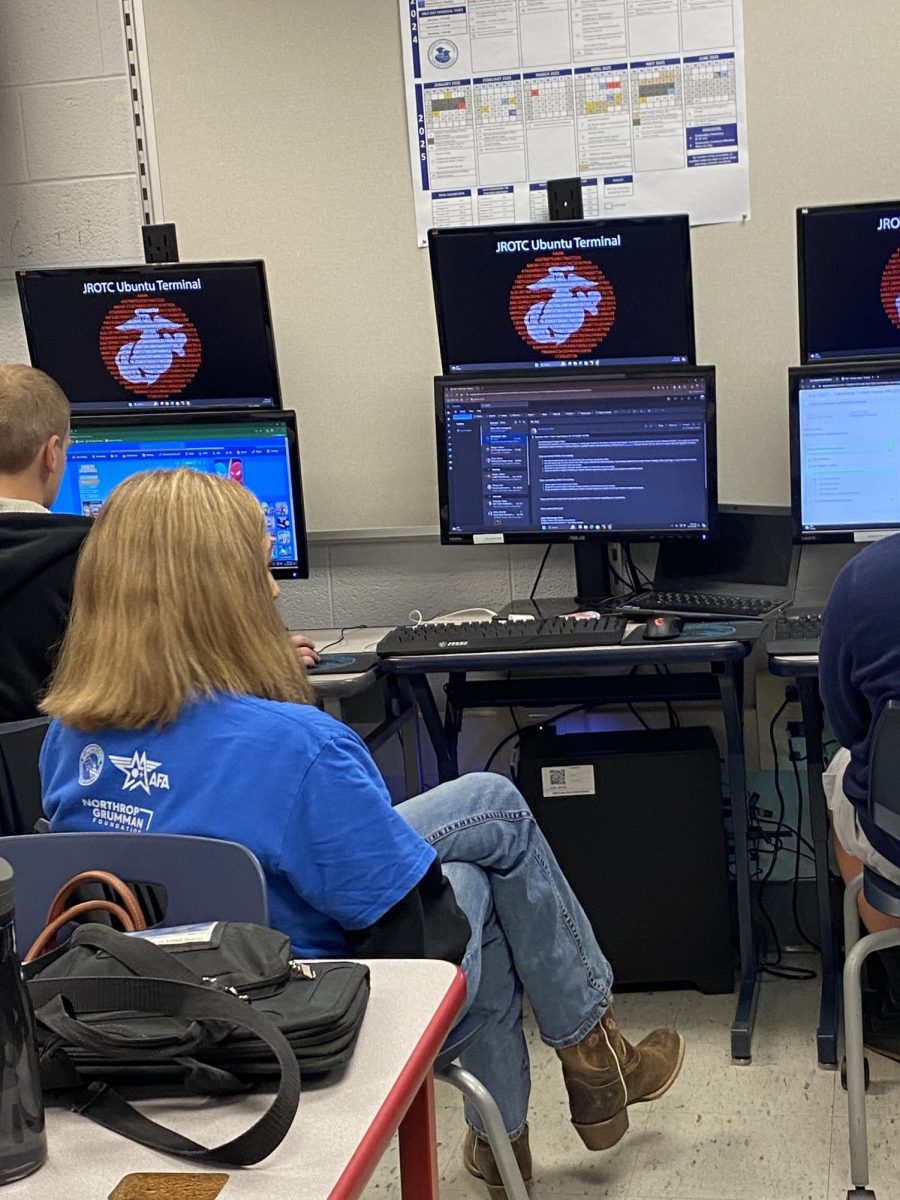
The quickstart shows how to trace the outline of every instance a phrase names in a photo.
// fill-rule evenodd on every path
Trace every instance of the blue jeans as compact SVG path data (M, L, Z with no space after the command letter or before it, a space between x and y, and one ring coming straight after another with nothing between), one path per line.
M544 1043L558 1049L576 1044L594 1027L611 1001L612 971L581 908L523 797L508 779L493 773L469 774L398 805L397 811L434 847L472 930L462 966L468 984L465 1012L449 1040L465 1035L467 1030L482 1025L482 1032L459 1061L493 1093L512 1139L520 1135L525 1126L530 1089L529 1058L522 1026L522 994L529 997ZM484 1135L475 1112L467 1103L466 1120L477 1134Z

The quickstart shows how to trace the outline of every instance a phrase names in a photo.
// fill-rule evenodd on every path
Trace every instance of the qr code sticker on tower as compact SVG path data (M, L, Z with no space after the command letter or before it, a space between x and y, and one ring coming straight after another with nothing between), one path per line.
M542 767L542 793L545 798L572 796L596 795L596 791L593 764Z

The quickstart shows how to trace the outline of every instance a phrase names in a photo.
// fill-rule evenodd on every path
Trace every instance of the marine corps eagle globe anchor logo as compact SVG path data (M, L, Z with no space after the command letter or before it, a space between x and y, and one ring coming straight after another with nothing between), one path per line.
M520 271L510 291L509 313L517 332L528 345L542 354L560 359L576 358L587 354L606 338L614 322L616 310L616 298L610 282L595 264L577 255L557 251L537 257Z
M192 380L201 362L201 343L196 329L187 314L176 304L143 293L116 304L107 314L100 329L100 352L107 369L116 381L129 390L152 399L162 399L180 393Z
M900 248L892 253L883 271L880 290L881 298L885 313L888 318L896 328L900 329Z

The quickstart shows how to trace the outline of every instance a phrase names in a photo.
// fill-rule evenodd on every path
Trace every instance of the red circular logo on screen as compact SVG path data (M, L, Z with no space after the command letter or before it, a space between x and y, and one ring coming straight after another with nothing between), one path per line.
M561 359L585 355L594 349L608 334L615 319L616 299L612 286L601 270L587 259L560 251L536 258L519 273L511 289L509 301L510 316L518 333L529 346L543 354Z
M883 272L880 292L882 302L887 318L900 330L900 248L890 256Z
M181 392L193 378L201 362L201 343L195 327L184 311L174 303L143 293L114 305L104 319L99 336L100 352L106 367L117 383L132 391L149 398L162 399Z

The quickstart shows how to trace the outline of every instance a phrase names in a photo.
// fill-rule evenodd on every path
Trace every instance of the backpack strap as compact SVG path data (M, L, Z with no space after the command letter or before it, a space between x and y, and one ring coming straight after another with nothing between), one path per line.
M284 1139L296 1115L300 1094L300 1068L288 1041L271 1018L229 994L198 984L151 978L102 978L32 980L28 985L36 1005L36 1019L52 1030L61 1009L65 1017L65 1040L68 1045L97 1051L96 1028L81 1032L82 1024L75 1015L79 1008L100 1011L136 1010L194 1021L219 1020L252 1033L270 1048L280 1067L279 1088L268 1109L248 1130L226 1143L211 1148L189 1139L139 1113L119 1094L100 1082L68 1088L63 1093L72 1107L100 1125L148 1147L199 1162L247 1166L266 1158ZM135 1038L133 1052L146 1059L153 1055L144 1053L143 1039ZM56 1038L50 1052L56 1063L64 1052ZM110 930L101 931L137 945L139 939L128 939ZM122 1056L121 1039L117 1038L113 1056ZM170 957L155 947L145 946L166 958ZM70 1003L64 1007L62 996Z
M201 977L181 962L177 956L169 953L146 938L125 936L120 932L99 924L79 925L66 945L72 948L80 946L100 950L127 968L137 976L145 976L196 985L201 982ZM38 971L37 980L41 977Z

